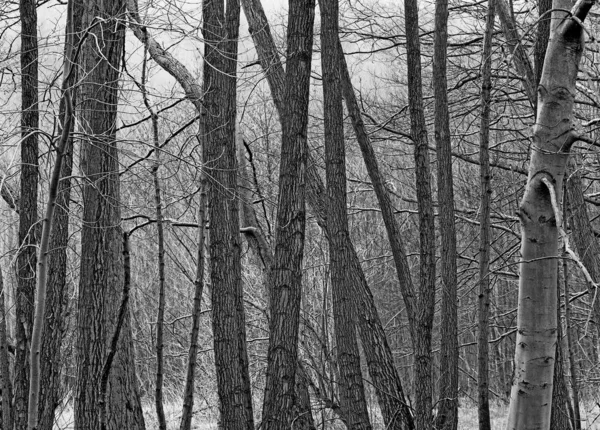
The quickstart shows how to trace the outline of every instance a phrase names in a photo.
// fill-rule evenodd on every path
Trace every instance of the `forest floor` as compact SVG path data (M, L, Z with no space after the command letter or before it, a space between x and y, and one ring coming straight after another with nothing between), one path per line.
M478 422L477 405L470 401L463 401L459 410L459 417L458 430L478 430ZM600 406L596 405L582 405L581 409L582 421L582 429L589 430L600 430ZM504 430L506 423L506 416L508 412L508 406L503 404L491 404L491 410L492 428L495 430ZM164 406L167 421L168 429L173 430L178 429L181 411L181 402L176 402ZM53 430L73 430L73 417L72 408L68 406L62 410ZM217 424L213 417L209 417L205 416L201 417L196 416L193 421L192 430L217 430ZM154 404L147 404L144 408L147 429L152 430L158 428L156 417L154 410ZM330 430L337 430L338 426L329 426L325 427ZM384 429L374 423L374 430Z

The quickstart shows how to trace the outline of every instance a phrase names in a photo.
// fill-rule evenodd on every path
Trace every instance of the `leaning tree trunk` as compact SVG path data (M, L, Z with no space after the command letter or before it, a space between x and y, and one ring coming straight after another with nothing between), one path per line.
M561 215L559 205L569 151L577 136L573 129L573 105L576 91L575 85L579 63L583 50L583 33L582 23L594 2L590 0L581 0L573 7L572 16L564 17L554 29L547 51L538 93L538 109L537 120L533 130L533 144L527 185L519 210L522 232L522 255L517 323L518 328L515 357L515 369L507 429L549 429L557 326L556 306L558 238Z
M41 352L41 379L38 426L42 430L52 430L55 419L55 411L63 396L60 377L63 364L61 352L62 342L67 328L65 319L67 310L68 298L67 269L67 249L69 234L69 213L73 152L73 139L72 135L62 155L62 169L60 175L62 179L59 182L49 247L46 304ZM67 33L65 37L65 60L70 66L70 71L63 84L63 88L69 88L74 107L76 104L76 90L70 87L77 81L77 68L72 65L77 61L74 57L79 40L78 35L81 29L82 0L70 0L68 4L67 21ZM65 123L65 103L61 102L59 115L63 124Z
M28 397L29 389L29 345L33 320L33 307L35 296L36 274L37 217L38 171L38 132L39 122L38 99L38 53L37 30L37 4L35 0L21 0L19 4L21 24L21 101L21 164L19 210L19 249L17 261L16 328L16 343L14 389L14 420L16 428L23 429L27 426Z
M322 63L323 76L324 130L326 172L327 186L327 218L332 295L333 300L334 329L339 375L338 383L341 406L348 427L352 429L371 429L365 396L355 324L352 297L347 268L351 257L348 245L350 236L347 215L345 146L343 124L343 112L342 95L339 70L341 56L338 51L338 0L320 0Z
M89 34L83 43L80 62L82 81L80 89L82 135L81 159L83 212L81 262L78 306L76 351L77 377L75 391L75 426L79 429L99 429L101 412L104 406L99 395L100 376L109 348L109 336L113 332L120 302L123 268L118 154L116 136L116 124L121 58L124 45L125 28L122 19L125 9L122 0L109 0L101 2L87 0L83 2L82 28L90 28ZM137 384L129 313L127 311L108 385L108 401L106 405L107 428L126 428L136 430L145 428Z

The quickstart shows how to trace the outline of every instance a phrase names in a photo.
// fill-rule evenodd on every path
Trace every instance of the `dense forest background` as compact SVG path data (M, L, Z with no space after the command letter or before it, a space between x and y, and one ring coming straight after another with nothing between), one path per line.
M439 147L436 64L436 3L418 1L418 38L409 35L404 6L397 2L372 0L339 1L339 29L327 25L317 4L313 37L293 26L287 10L301 7L269 0L263 2L278 59L267 69L255 46L260 28L248 24L248 10L258 0L243 0L239 35L228 26L215 54L206 52L209 7L197 1L105 1L117 11L111 16L77 0L35 2L37 55L24 63L23 27L30 16L21 1L0 4L0 262L3 305L0 317L2 402L26 423L26 401L18 406L21 367L29 361L33 316L32 286L23 311L19 304L24 288L19 279L37 280L35 266L22 254L39 250L56 153L65 127L71 131L66 174L63 166L49 247L48 296L42 344L52 338L54 354L42 357L41 399L53 392L49 428L71 428L86 416L73 411L82 391L85 319L95 322L105 350L98 352L99 368L106 364L115 327L122 327L119 348L128 345L118 369L125 369L144 409L145 428L179 427L189 373L189 357L194 357L192 427L236 429L222 417L224 400L219 395L221 356L216 352L215 319L236 321L218 336L233 339L224 350L243 341L255 424L268 417L262 402L284 396L267 377L276 353L269 350L270 332L285 296L272 286L299 283L297 362L294 367L297 394L307 392L311 421L298 428L410 428L406 417L390 425L369 364L361 322L372 298L411 415L419 421L421 379L416 377L415 350L427 347L431 358L430 409L440 428L478 428L482 322L487 328L489 395L493 428L504 426L513 382L521 234L518 212L527 179L537 101L535 93L545 49L542 27L551 20L547 1L496 0L491 28L488 1L448 1L447 54L448 165ZM600 112L598 14L594 7L585 22L586 47L577 74L574 121L585 136L574 144L565 180L564 227L574 255L564 252L559 261L559 337L555 386L562 383L569 426L595 429L599 403L600 303L596 290L600 277L600 196L597 142ZM296 112L293 82L302 83L301 68L289 54L289 28L296 28L313 46L305 130L307 150L291 156L281 149L295 121L279 119ZM339 36L363 128L372 152L364 151L349 104L344 104L342 128L335 134L329 113L336 110L323 92L333 70L342 75L343 68L326 36L333 29ZM339 356L342 321L350 321L358 355L369 426L351 425L345 398L346 362ZM282 246L297 243L298 235L278 239L282 201L301 194L307 205L297 280L280 281L288 268L277 259ZM409 309L392 241L402 244L409 278L422 299L424 278L433 274L431 346L419 344L425 301L412 302L419 310ZM232 78L233 96L237 108L224 125L230 143L209 149L210 106L227 105L231 99L207 96L221 86L219 74ZM422 198L416 151L425 147L435 234L429 240L434 271L426 271ZM101 85L112 88L119 101L99 101L118 110L106 133L94 131L93 124L106 108L88 106L96 96L89 82L102 62ZM218 261L233 261L237 251L243 298L236 289L214 291ZM23 122L27 65L38 62L36 85L38 121L33 127ZM361 266L351 268L350 260L330 261L335 240L332 227L344 224ZM458 421L446 426L440 419L449 367L455 370ZM451 173L455 249L447 247L445 234L443 171ZM481 187L482 109L489 104L489 193ZM333 190L336 162L325 141L342 136L346 186ZM307 159L299 184L307 191L280 187L287 171L280 164L300 165ZM414 96L409 46L418 39L422 93ZM412 96L422 102L425 142L414 136ZM165 52L161 60L187 72L188 88L156 59L156 45ZM343 192L347 221L334 224L335 209L319 207L336 203ZM104 151L95 139L109 138L116 137L107 161L84 145ZM285 91L277 91L266 76L278 70L283 60ZM368 287L360 295L343 275L361 272ZM108 29L120 27L125 39L106 53ZM83 289L87 266L107 274ZM22 152L32 134L37 136L36 153L27 162ZM481 321L482 284L489 292L489 319ZM112 195L94 182L108 176L119 190ZM453 261L456 292L448 288L447 261ZM489 214L488 251L480 240L487 210ZM236 239L216 230L220 224L238 226ZM395 223L394 238L383 216L391 208ZM102 299L82 299L95 289L107 289ZM130 261L122 257L121 234L127 237ZM489 64L489 98L485 100L485 64ZM85 250L96 231L101 237L95 249ZM98 190L99 200L91 210L90 189ZM489 272L482 272L482 251L489 257ZM367 163L378 163L378 185ZM197 334L196 350L189 351L193 327ZM446 358L444 347L457 351L456 360ZM107 312L81 315L86 306ZM454 336L450 326L456 326L455 345L442 342ZM71 21L77 14L84 16L78 29ZM123 301L123 282L129 287L128 302ZM233 248L219 248L220 240L232 242ZM124 319L117 317L123 302L127 309ZM64 101L66 91L72 91L73 104ZM489 207L484 211L482 195L489 195ZM25 213L34 214L29 226L24 224ZM72 129L64 120L73 111ZM90 254L105 255L92 264ZM98 59L85 52L97 48ZM94 223L107 213L106 224ZM26 260L33 272L22 272ZM55 366L44 374L44 362ZM15 393L7 397L8 380ZM457 320L447 319L454 307ZM232 269L224 263L223 278ZM57 224L64 228L60 243Z

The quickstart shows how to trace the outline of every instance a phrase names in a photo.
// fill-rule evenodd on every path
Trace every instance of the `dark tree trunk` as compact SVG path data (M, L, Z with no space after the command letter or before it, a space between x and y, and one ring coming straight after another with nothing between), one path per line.
M268 280L268 272L273 264L273 255L269 244L261 227L251 202L254 200L252 196L250 181L246 179L248 176L248 163L242 152L240 144L238 142L238 154L240 178L239 182L241 219L243 225L241 230L260 263L261 268L264 274L266 294L270 301L271 294L270 290L271 286ZM308 388L308 376L303 372L302 368L299 364L296 371L295 397L296 411L294 419L294 430L312 430L316 428L314 422L310 400L310 396Z
M39 122L38 99L38 52L37 29L37 13L35 0L21 0L19 4L21 23L21 51L20 55L21 69L21 164L19 208L19 249L17 260L16 329L16 344L14 390L14 419L16 428L23 429L27 427L27 419L29 384L29 353L33 316L35 293L37 256L36 258L37 231L38 155L38 132Z
M8 354L8 346L6 317L7 317L5 302L5 291L3 280L3 275L0 268L0 391L1 397L0 424L2 429L12 430L14 425L13 415L12 398L13 391L12 386L12 382L10 372L10 364Z
M61 348L66 329L65 315L68 302L67 275L67 249L69 233L69 212L73 151L73 140L71 136L63 154L58 190L49 246L46 305L42 343L41 370L41 378L38 426L39 430L52 430L55 419L55 411L63 396L60 379L62 364ZM82 0L70 0L68 4L67 21L67 31L65 37L65 60L69 66L64 69L69 71L70 75L63 83L63 88L70 90L73 107L76 103L75 89L70 87L77 81L77 67L73 67L75 49L79 40L78 35L81 29ZM60 105L59 116L64 127L65 119L65 105L63 100Z
M236 114L236 76L239 17L239 2L234 0L203 0L203 33L205 40L204 63L204 106L205 142L203 153L205 166L210 172L207 192L208 202L208 215L211 225L210 238L211 290L214 348L222 428L254 429L246 343L245 322L241 276L241 263L238 206L236 198L236 153L235 136Z
M424 430L432 427L432 357L431 346L435 299L435 231L431 185L430 160L425 119L424 115L421 70L421 56L420 51L418 6L416 0L405 0L405 20L407 43L407 68L409 108L411 123L411 133L414 144L414 155L416 174L416 188L419 217L420 259L420 281L414 344L414 380L416 427Z
M568 175L567 188L567 200L569 219L572 229L572 236L574 244L581 261L588 271L593 281L597 283L600 279L600 248L591 224L583 192L583 185L580 174L571 162L570 174ZM600 300L593 300L593 305L591 310L596 330L600 335ZM591 298L595 296L597 290L588 282L587 287Z
M550 421L550 430L568 430L572 429L569 411L569 396L564 377L562 340L563 334L561 319L561 289L559 284L557 291L557 333L556 354L553 379L554 383L552 397L552 409ZM567 260L563 260L562 279L559 272L558 278L558 282L567 285L568 279Z
M298 414L298 409L295 395L298 352L298 339L305 224L305 187L307 147L306 133L308 120L308 110L313 37L314 5L313 0L299 0L290 3L288 23L287 70L284 81L284 92L287 103L280 117L282 125L282 139L278 199L278 207L273 262L270 272L270 330L266 380L263 410L263 426L266 430L289 429Z
M198 338L200 327L201 305L204 283L205 249L206 203L206 185L205 172L201 172L199 212L198 217L198 227L199 225L197 260L196 277L194 283L194 296L192 316L192 326L188 356L186 379L183 398L182 418L181 419L180 430L191 430L191 424L193 415L194 391L198 345Z
M573 340L573 335L571 321L571 311L568 275L568 265L566 259L563 262L563 270L565 274L564 290L565 304L565 328L567 340L568 361L570 373L571 393L573 416L573 428L576 430L581 430L581 417L579 403L579 390L577 381L578 373L576 360L575 347ZM578 189L581 190L580 186Z
M480 185L481 203L479 259L479 287L478 310L478 412L479 430L491 430L489 402L489 346L488 342L489 334L490 285L489 274L490 251L491 235L490 227L491 185L491 175L489 163L489 143L491 100L492 43L495 17L495 0L489 0L486 21L486 27L482 57L482 82L481 101L482 107L480 141Z
M448 0L436 0L434 37L433 82L435 105L435 136L437 159L437 176L439 213L439 226L441 233L441 289L440 350L440 368L438 412L436 418L436 429L456 430L458 423L458 322L456 231L454 213L454 194L449 114L448 110L447 77Z
M537 34L534 52L534 67L535 87L536 89L541 79L544 60L550 36L551 19L551 15L548 13L552 7L552 0L538 0L538 13L540 20L537 26ZM534 113L537 113L537 90L534 109Z
M118 151L115 133L119 85L119 75L125 32L122 17L125 11L124 4L119 0L111 0L99 3L87 0L83 2L82 28L90 28L90 33L83 44L81 54L82 83L80 89L81 120L83 137L80 162L83 178L83 215L81 261L76 340L77 382L75 398L75 427L84 430L101 428L100 413L103 406L99 397L100 378L110 341L109 336L113 332L120 302L123 271ZM124 428L137 430L145 428L135 373L134 354L129 316L127 311L108 385L108 402L106 406L106 424L109 429ZM98 16L105 21L97 24Z
M341 407L348 427L352 429L371 429L364 391L354 317L354 307L347 269L351 258L348 246L350 236L347 217L345 146L343 127L343 109L339 67L338 32L338 0L320 0L321 24L321 38L323 82L325 157L327 185L327 219L329 246L330 270L331 275L337 361L340 377L338 382Z
M368 284L355 249L349 240L350 258L348 270L355 301L359 329L368 369L378 396L380 405L390 429L414 428L412 416L403 394L402 385L393 361L393 357ZM256 0L244 0L242 4L249 23L251 33L278 112L281 119L285 108L284 101L284 84L285 74L271 35L269 25L260 2ZM369 169L369 174L380 178L374 153L368 141L347 71L344 72L345 61L342 65L344 95L362 150L367 152L370 156L365 156L365 161ZM326 190L318 173L316 161L308 154L307 202L312 207L320 227L328 234L326 219ZM403 265L402 257L403 251L398 228L396 228L397 235L390 234L390 240L394 240L400 251L394 255L396 265L404 275L401 279L406 297L413 297L406 304L414 302L407 263ZM391 216L386 220L394 227L392 206L380 179L380 187L375 187L389 202L385 207Z

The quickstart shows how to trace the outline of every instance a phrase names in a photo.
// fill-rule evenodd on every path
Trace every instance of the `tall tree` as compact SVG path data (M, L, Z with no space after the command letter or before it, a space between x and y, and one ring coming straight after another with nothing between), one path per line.
M65 317L68 297L67 278L67 247L69 235L69 212L73 151L73 138L71 133L62 154L62 163L56 199L49 246L47 283L48 287L47 292L41 352L41 378L38 425L39 429L50 430L54 427L55 411L62 397L60 374L61 376L62 359L61 348L66 329ZM79 41L79 33L81 29L82 0L69 0L67 7L67 20L64 53L67 73L63 82L63 90L70 92L73 107L76 101L76 89L72 86L77 81L78 71L75 55ZM67 105L63 99L59 107L59 116L63 125L67 122ZM71 121L71 129L75 123Z
M540 84L537 120L533 130L533 145L527 184L519 210L522 232L522 255L519 294L517 344L515 355L515 370L508 421L508 427L516 429L539 428L549 428L556 335L556 305L558 238L557 224L561 216L559 205L567 160L571 146L578 138L572 127L575 84L580 60L583 50L583 33L582 23L594 2L587 0L580 0L573 8L570 16L563 17L553 30L546 55Z
M425 429L432 427L432 356L431 345L435 300L435 274L436 270L435 253L435 232L431 184L430 161L426 125L423 106L423 97L421 73L421 55L420 51L418 6L416 0L405 0L405 22L407 45L407 70L409 106L412 138L414 143L414 153L419 226L420 252L419 290L416 326L414 330L415 335L413 341L415 366L414 370L415 408L416 428Z
M311 64L312 58L314 12L315 5L313 0L296 0L289 3L287 47L287 72L284 79L284 97L288 101L280 117L282 128L281 160L279 179L278 204L273 261L270 271L270 300L269 345L267 357L267 368L263 410L263 427L268 430L287 429L292 426L298 410L295 394L298 359L298 337L301 299L302 267L306 213L305 194L306 162L308 150L306 131L307 131Z
M35 298L36 272L36 245L38 240L37 213L38 173L38 136L39 118L38 95L38 46L37 23L37 4L35 0L20 0L19 5L21 24L21 49L20 53L21 73L21 162L19 212L19 249L17 260L16 335L15 375L14 380L14 420L16 428L26 428L27 422L29 383L29 352L33 319L33 306Z
M441 232L441 286L440 359L439 397L436 421L436 429L455 430L458 426L458 316L456 232L454 210L454 193L451 146L450 122L448 106L447 71L448 24L448 0L436 0L434 35L433 82L435 104L434 129L437 159L437 176L439 215L439 228Z
M338 0L320 0L321 24L321 36L323 85L325 156L327 187L327 217L330 267L332 288L334 325L339 375L339 389L340 399L347 426L353 429L371 429L364 391L354 317L354 313L347 268L351 258L348 246L350 236L347 217L345 145L343 125L343 109L340 76L340 57L338 47Z
M121 58L124 47L125 28L123 23L124 3L120 0L98 2L85 0L83 4L82 27L90 31L82 43L81 54L80 120L82 135L80 167L83 177L83 223L81 233L81 259L76 341L77 383L75 389L75 427L82 429L99 429L102 404L99 391L101 373L107 354L118 311L123 281L123 268L118 150L116 136L116 122ZM138 430L145 427L135 373L134 354L129 315L127 311L108 383L108 402L105 407L107 428L126 428Z
M479 262L478 331L478 414L479 430L491 430L489 399L489 346L488 342L489 332L490 284L489 276L491 231L490 226L491 193L492 195L489 155L489 144L491 101L492 44L495 16L495 0L489 0L486 18L486 25L482 56L482 70L480 148L480 184L481 204L480 227Z
M240 7L238 0L203 0L203 33L205 41L203 73L204 77L204 134L205 144L203 148L204 166L209 172L207 196L208 200L208 218L211 224L210 235L210 248L212 319L215 358L221 417L221 425L225 428L254 429L246 346L245 323L241 274L239 219L236 187L237 183L236 162L236 74Z
M204 8L205 59L203 87L198 83L184 65L159 45L141 21L136 0L127 0L127 6L131 24L135 35L146 47L152 59L177 80L200 115L200 138L203 148L204 168L210 171L210 181L206 172L202 174L202 194L209 203L206 215L204 211L204 198L201 198L201 220L211 219L210 243L213 322L213 328L221 418L223 426L234 428L253 428L252 402L247 358L241 274L239 224L236 198L236 150L235 139L237 35L239 23L239 4L235 1L228 1L226 8L222 1L205 1ZM199 267L195 284L194 315L181 429L190 428L193 404L193 377L195 370L195 353L197 349L198 319L203 283L201 270ZM199 265L201 252L199 247Z

